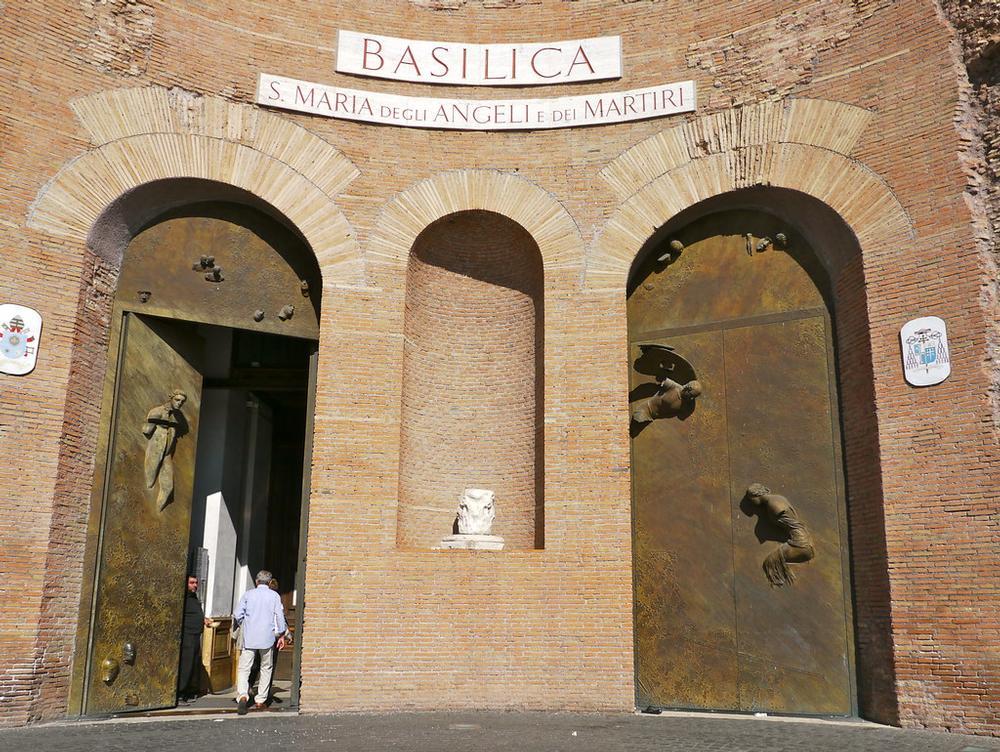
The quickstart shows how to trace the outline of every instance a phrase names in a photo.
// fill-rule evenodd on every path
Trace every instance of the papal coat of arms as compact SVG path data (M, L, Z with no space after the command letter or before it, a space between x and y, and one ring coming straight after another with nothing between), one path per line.
M34 309L12 304L2 304L0 308L0 373L15 375L23 375L32 371L35 366L41 329L41 316Z
M901 330L900 336L903 353L904 374L908 383L915 386L926 386L943 382L950 374L950 355L948 347L946 326L944 321L937 317L922 317L906 323Z

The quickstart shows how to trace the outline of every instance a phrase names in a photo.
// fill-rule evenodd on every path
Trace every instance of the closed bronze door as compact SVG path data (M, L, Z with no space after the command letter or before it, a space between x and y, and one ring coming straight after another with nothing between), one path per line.
M83 712L94 714L165 707L175 705L201 383L198 340L185 324L127 313L123 316L106 469L102 490L103 506Z
M670 235L684 246L679 254L655 254L638 269L628 300L632 359L634 556L637 698L639 706L847 715L853 713L852 624L849 597L839 429L830 319L822 291L824 275L805 241L766 213L742 211L706 217ZM681 387L695 381L701 389L683 396ZM649 410L649 399L659 399L661 408Z

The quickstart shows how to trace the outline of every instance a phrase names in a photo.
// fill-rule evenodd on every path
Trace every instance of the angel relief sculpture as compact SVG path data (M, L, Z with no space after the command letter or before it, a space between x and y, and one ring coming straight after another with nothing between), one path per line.
M655 386L649 383L641 384L632 391L629 400L634 402L631 414L633 436L637 435L645 425L655 420L674 417L684 420L694 411L695 401L702 393L702 388L691 365L669 345L653 344L640 344L641 355L637 358L633 366L637 372L655 377Z
M771 492L768 487L755 482L748 487L745 497L755 512L766 518L778 530L778 535L784 539L764 560L762 566L765 575L772 587L778 588L793 584L796 578L796 573L788 564L808 562L816 556L812 537L805 525L792 505L786 497Z
M183 391L176 389L170 395L168 402L153 408L148 412L142 431L147 440L145 451L144 471L146 488L151 489L157 486L156 507L161 512L171 499L174 488L173 456L177 437L185 432L186 422L181 409L188 398Z

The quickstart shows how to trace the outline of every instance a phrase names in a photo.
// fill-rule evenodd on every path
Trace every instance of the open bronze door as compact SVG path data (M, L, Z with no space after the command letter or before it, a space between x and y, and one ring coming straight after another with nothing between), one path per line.
M175 705L182 615L201 386L199 340L186 324L127 313L123 315L102 496L97 578L93 596L83 707L85 715L166 707Z
M843 715L854 713L853 645L837 397L830 316L823 294L824 273L804 239L772 216L747 210L704 217L670 236L684 245L681 254L654 254L637 269L628 301L632 364L632 439L637 705L657 707ZM684 384L698 383L684 395Z

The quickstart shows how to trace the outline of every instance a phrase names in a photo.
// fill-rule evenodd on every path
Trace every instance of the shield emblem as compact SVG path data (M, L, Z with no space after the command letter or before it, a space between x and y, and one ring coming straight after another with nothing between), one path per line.
M38 346L42 323L40 314L33 309L13 304L2 304L0 308L0 373L15 375L25 375L34 369L37 358Z
M950 356L948 351L946 326L944 321L937 317L923 317L909 322L903 326L900 335L904 356L904 371L907 382L915 386L926 386L939 383L950 375Z

